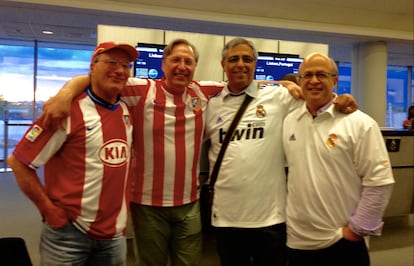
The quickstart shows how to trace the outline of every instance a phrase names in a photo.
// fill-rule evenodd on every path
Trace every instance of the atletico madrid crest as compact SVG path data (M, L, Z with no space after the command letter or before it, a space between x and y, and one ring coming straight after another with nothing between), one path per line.
M202 102L200 98L198 97L194 97L194 99L193 97L191 101L192 103L193 111L195 112L199 112L201 110L202 106Z

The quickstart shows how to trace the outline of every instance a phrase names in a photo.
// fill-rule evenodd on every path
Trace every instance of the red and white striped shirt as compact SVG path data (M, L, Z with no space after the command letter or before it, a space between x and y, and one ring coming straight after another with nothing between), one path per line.
M154 206L179 206L193 202L198 199L199 158L203 137L205 118L205 111L210 97L215 95L222 90L224 84L216 82L192 82L182 93L172 94L166 88L167 86L163 80L153 80L130 78L123 93L123 99L129 106L134 119L134 145L137 163L137 168L134 173L132 201L139 204Z
M108 105L97 99L88 90L76 98L72 103L70 115L67 119L66 131L62 129L55 131L42 129L42 121L38 120L29 128L25 136L19 143L13 153L20 161L34 169L44 165L45 190L51 200L66 211L68 216L79 229L96 239L114 239L123 235L126 227L129 192L128 176L130 169L130 165L132 138L132 122L126 105L121 102L115 105Z

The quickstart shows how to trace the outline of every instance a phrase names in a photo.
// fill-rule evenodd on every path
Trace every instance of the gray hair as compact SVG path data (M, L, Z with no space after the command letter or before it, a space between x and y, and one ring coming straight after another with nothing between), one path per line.
M246 39L240 37L236 37L238 38L235 38L226 43L223 49L222 50L222 60L224 60L227 56L230 49L238 45L245 44L251 47L251 48L253 52L254 58L256 61L258 57L258 53L253 43L250 41Z
M186 45L188 45L193 51L195 59L196 64L197 63L199 58L199 54L195 46L185 39L176 39L172 41L164 48L163 56L163 60L171 54L175 46L183 44Z

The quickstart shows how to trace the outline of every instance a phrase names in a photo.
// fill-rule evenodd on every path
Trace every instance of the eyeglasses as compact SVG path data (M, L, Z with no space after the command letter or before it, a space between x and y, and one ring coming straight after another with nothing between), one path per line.
M98 60L94 61L97 62L101 61L105 63L110 67L115 69L116 68L120 65L124 70L128 70L132 68L132 63L124 61L120 61L115 59L103 59L102 60Z
M337 74L325 72L321 71L323 72L315 72L317 73L310 72L306 72L302 75L299 76L300 79L307 80L311 80L315 75L317 79L321 81L323 80L327 80L329 77L333 77L337 76Z

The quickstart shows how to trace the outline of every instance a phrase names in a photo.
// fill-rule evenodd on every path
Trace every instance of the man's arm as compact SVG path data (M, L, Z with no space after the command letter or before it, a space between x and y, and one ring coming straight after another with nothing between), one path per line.
M14 174L17 182L20 188L24 193L36 206L43 217L46 223L52 227L57 228L63 227L64 225L68 223L68 218L64 210L58 207L50 200L45 191L43 187L35 170L32 169L20 161L12 154L7 161L8 165L12 168Z
M297 100L302 99L303 99L303 95L302 90L299 85L291 81L287 80L270 81L264 80L256 80L256 81L259 87L260 86L275 84L279 84L288 89L289 93L293 96L293 98Z
M344 238L351 240L358 240L361 236L372 235L380 236L383 224L382 218L391 196L393 188L393 184L389 184L382 186L363 186L360 200L355 212L351 215L349 223L344 229Z
M297 84L291 81L287 80L278 80L280 81L276 81L276 83L280 84L288 89L289 93L297 100L300 99L304 99L301 87Z
M84 75L75 77L68 81L57 94L44 103L42 113L39 117L43 119L45 128L56 128L60 126L64 127L63 123L68 115L70 110L70 106L72 101L76 96L80 94L88 87L90 83L90 79L88 75Z
M343 113L347 114L352 113L359 109L358 103L354 97L350 94L343 94L336 97L334 101L335 109ZM303 99L303 94L302 90L300 86L293 82L288 80L268 81L258 80L257 82L259 86L269 84L280 84L284 87L288 89L289 92L295 100Z

